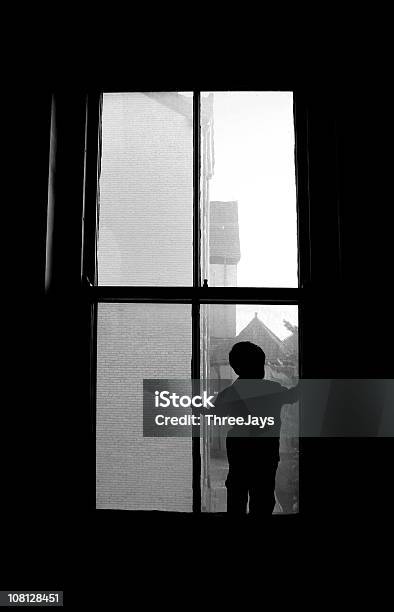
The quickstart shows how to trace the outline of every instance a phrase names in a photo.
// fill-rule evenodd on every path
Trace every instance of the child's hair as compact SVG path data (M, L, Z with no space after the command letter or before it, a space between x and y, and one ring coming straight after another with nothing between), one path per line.
M242 371L246 372L250 371L254 371L260 368L263 368L265 363L265 354L261 347L249 341L242 342L239 342L234 345L230 351L229 356L229 362L234 371L238 374Z

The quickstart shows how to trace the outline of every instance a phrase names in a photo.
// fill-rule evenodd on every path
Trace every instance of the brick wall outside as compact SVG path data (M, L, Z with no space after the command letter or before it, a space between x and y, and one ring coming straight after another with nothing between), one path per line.
M192 455L190 438L144 438L142 434L142 403L143 393L142 382L144 378L163 378L184 379L190 377L191 343L191 310L189 305L145 304L100 304L98 320L97 422L96 429L97 450L97 507L136 510L157 510L192 511Z
M193 162L192 122L179 113L141 93L124 93L104 95L102 126L102 153L100 187L100 219L98 252L99 285L190 285L192 281Z
M100 182L100 222L98 255L99 285L187 285L192 283L192 229L193 175L192 122L180 113L141 93L105 94L103 108L101 177ZM191 306L180 305L124 304L100 304L98 326L97 414L97 508L190 511L192 506L191 440L178 438L142 438L142 378L189 378L191 354Z

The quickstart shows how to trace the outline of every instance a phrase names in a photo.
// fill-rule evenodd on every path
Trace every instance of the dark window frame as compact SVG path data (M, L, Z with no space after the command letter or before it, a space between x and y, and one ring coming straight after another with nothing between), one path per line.
M201 274L200 247L201 242L200 219L200 109L201 91L193 90L193 285L188 287L110 286L98 286L97 281L97 240L99 213L99 184L101 153L101 128L102 94L110 90L92 91L87 95L85 145L85 193L83 227L83 281L87 303L87 319L89 338L89 385L92 452L95 458L96 444L96 384L97 354L96 349L98 304L111 302L142 303L183 303L192 305L192 354L191 375L193 379L200 379L200 304L293 304L298 306L299 344L299 374L303 377L303 304L306 290L311 280L309 173L308 110L304 94L293 89L282 89L293 92L293 107L295 138L295 153L298 265L298 288L238 287L205 287ZM193 513L201 513L201 469L200 438L192 437L192 469ZM300 439L300 457L302 457L302 440ZM92 498L95 506L95 490ZM267 88L259 91L271 91ZM129 89L120 91L134 91Z

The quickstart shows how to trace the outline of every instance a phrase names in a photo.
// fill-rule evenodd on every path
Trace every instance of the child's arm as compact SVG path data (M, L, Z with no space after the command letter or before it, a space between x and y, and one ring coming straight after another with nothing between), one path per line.
M298 381L297 385L289 389L286 389L286 388L282 386L283 391L281 396L283 400L281 404L291 404L297 402L299 398L300 390L300 385Z

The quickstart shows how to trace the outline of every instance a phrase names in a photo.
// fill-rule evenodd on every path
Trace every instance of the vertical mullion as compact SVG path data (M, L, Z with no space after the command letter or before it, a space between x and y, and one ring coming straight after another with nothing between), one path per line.
M97 245L98 223L98 190L99 170L101 159L101 128L102 94L98 91L91 91L87 97L87 122L85 147L85 203L83 229L83 284L87 295L97 284ZM96 469L96 434L97 380L97 334L98 302L89 299L85 309L88 334L86 347L89 378L89 434L92 462L93 471ZM96 509L96 490L92 488L91 503L89 498L89 506Z
M309 289L312 278L312 267L310 213L309 164L309 125L308 108L305 95L295 90L293 94L294 114L295 146L297 216L298 282L301 298L298 302L299 350L299 379L303 378L305 373L304 358L304 349L305 289ZM300 435L298 439L299 449L299 455L298 466L299 474L303 472L305 444L303 439ZM299 477L298 493L299 509L302 505L303 489L302 485L303 479ZM300 419L303 415L299 410Z
M200 214L200 177L201 157L200 153L201 141L201 97L200 92L195 91L193 97L193 288L200 287L200 261L201 241Z
M309 193L309 131L308 110L304 94L294 90L293 97L293 109L295 148L296 189L297 211L297 228L298 285L301 290L310 284L311 280L311 243Z
M201 245L200 216L200 169L201 165L200 156L201 128L200 117L201 105L200 107L201 96L199 91L194 91L193 100L193 288L196 290L200 285L200 259ZM193 431L192 442L192 477L193 499L193 513L201 513L201 466L200 443L199 431L200 426L192 426ZM198 381L200 377L200 305L198 300L196 291L194 291L192 306L192 351L191 374L193 381ZM197 394L199 389L194 388L200 384L193 382L193 394Z
M98 303L92 303L90 306L90 326L91 332L90 336L89 357L89 373L90 395L90 423L91 445L92 467L95 474L96 470L96 443L97 403L97 342L98 320ZM93 485L95 490L92 490L92 509L96 509L96 478Z
M83 258L83 269L84 279L89 281L94 287L97 283L97 244L98 222L98 191L99 167L101 159L101 119L102 97L101 92L93 92L88 94L87 101L86 157L85 166L85 202L83 235L84 239Z

